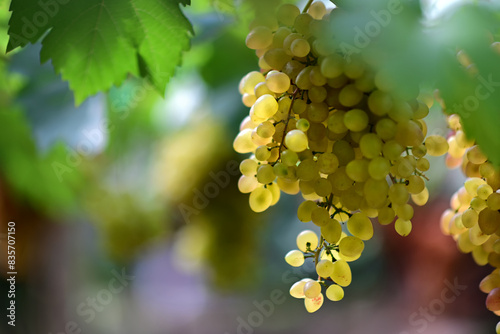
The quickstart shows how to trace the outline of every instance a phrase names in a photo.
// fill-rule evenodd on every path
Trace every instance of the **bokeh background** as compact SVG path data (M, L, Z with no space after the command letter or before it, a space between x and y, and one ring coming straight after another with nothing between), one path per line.
M246 72L257 69L257 58L244 44L249 17L234 14L225 1L194 1L184 11L196 29L192 45L162 98L147 82L132 77L106 94L94 95L76 109L71 91L48 63L40 65L38 43L0 58L0 249L0 308L7 309L6 222L16 222L17 278L16 293L17 313L15 329L8 325L2 310L1 333L177 334L292 333L458 334L493 333L497 318L484 307L485 295L478 291L478 283L490 270L476 266L469 255L460 254L454 242L439 231L439 217L464 179L459 171L447 171L441 158L433 159L429 185L431 198L427 206L416 209L413 232L405 239L396 234L392 226L377 226L376 237L367 244L363 257L352 265L354 280L342 302L326 302L320 311L308 315L302 302L287 295L292 283L313 273L312 265L303 269L291 268L282 260L287 251L295 248L295 237L303 228L317 229L299 222L295 214L300 198L283 194L280 203L260 215L248 208L248 196L238 193L235 166L243 157L232 151L232 141L247 110L241 103L237 83ZM429 132L446 133L445 117L435 105L429 121ZM9 1L0 1L0 47L5 49ZM446 2L424 1L429 15L437 15ZM449 284L458 283L462 287L451 294ZM443 303L443 293L452 300Z

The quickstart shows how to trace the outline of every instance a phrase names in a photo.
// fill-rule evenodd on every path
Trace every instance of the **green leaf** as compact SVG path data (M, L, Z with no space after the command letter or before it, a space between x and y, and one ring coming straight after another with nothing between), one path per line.
M157 90L162 94L169 79L174 73L176 66L180 63L182 52L189 48L192 27L179 8L179 2L185 5L191 1L167 0L71 0L53 0L52 7L42 6L42 2L36 2L25 0L13 0L11 6L12 16L10 22L8 51L30 42L34 43L50 28L49 32L42 42L41 61L45 62L51 59L56 72L61 73L63 78L68 81L75 95L76 104L81 103L85 98L98 92L108 90L111 86L120 84L129 74L150 78ZM39 20L46 17L46 22Z

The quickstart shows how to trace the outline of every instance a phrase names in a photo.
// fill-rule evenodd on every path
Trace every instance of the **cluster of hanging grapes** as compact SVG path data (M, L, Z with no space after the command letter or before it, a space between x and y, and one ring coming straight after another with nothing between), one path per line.
M480 290L488 294L486 301L487 308L500 316L500 171L496 169L473 141L467 139L462 129L461 122L459 116L454 114L448 117L448 124L452 131L452 135L448 139L449 149L446 161L449 168L460 167L467 178L463 186L452 196L449 209L444 212L441 218L441 228L444 234L450 235L456 240L459 250L464 253L471 253L474 260L478 265L483 266L488 264L495 268L492 272L483 279L480 284ZM497 326L497 333L500 328L500 322Z
M307 311L314 312L323 305L323 287L328 299L336 302L344 297L344 288L351 283L352 277L349 263L359 258L367 240L371 239L374 233L372 219L383 225L394 223L395 230L402 236L407 236L412 228L413 207L409 203L410 197L415 205L425 205L429 196L424 179L429 166L426 154L434 156L445 154L449 147L447 139L434 135L426 137L427 128L424 120L433 101L419 98L418 89L404 97L394 94L385 76L372 70L362 58L344 54L334 47L333 36L328 28L333 12L326 9L322 2L314 2L302 12L294 5L284 4L278 8L275 17L252 22L246 41L247 47L255 50L259 60L260 71L253 71L244 76L239 85L243 103L250 108L249 114L241 123L240 132L232 143L237 152L251 155L241 162L240 168L242 175L237 185L242 193L249 193L249 205L254 212L262 212L279 201L281 191L288 194L301 194L305 201L298 208L297 214L300 221L313 223L321 228L321 236L310 230L302 231L297 238L297 249L287 253L285 259L291 266L300 267L307 258L313 258L318 277L304 279L292 285L290 293L293 297L304 298Z

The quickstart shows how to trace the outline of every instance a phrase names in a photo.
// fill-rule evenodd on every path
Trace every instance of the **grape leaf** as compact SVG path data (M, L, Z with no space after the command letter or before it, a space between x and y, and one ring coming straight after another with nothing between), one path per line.
M119 85L130 74L150 78L157 90L163 94L166 84L180 62L182 53L189 48L192 31L191 25L179 8L179 3L188 5L190 0L74 0L68 5L69 0L55 0L47 2L36 2L25 0L13 0L11 4L12 13L9 31L10 40L7 51L36 41L50 29L42 42L41 61L45 62L51 59L55 69L69 84L75 95L75 100L78 105L87 97L101 91L107 90L113 85Z

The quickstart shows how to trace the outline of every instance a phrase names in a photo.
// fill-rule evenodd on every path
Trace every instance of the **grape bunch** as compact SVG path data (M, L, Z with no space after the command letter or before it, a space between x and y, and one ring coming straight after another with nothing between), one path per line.
M260 71L252 71L243 77L239 86L243 104L250 108L249 115L245 117L233 145L237 152L251 155L240 163L241 176L238 183L239 191L249 195L250 208L256 212L262 212L279 201L281 192L288 194L301 194L304 199L297 209L298 219L304 223L311 222L321 229L321 236L308 229L297 236L297 248L284 256L287 263L296 267L303 265L307 257L313 259L318 277L314 279L307 278L295 283L289 292L293 297L304 298L307 311L316 312L324 302L322 291L326 287L326 297L334 302L343 299L345 287L351 283L352 277L349 263L360 258L366 243L374 235L373 218L383 225L394 223L395 230L402 236L407 236L412 229L413 207L409 202L411 198L415 205L424 205L430 196L425 183L429 162L425 155L441 155L447 152L448 144L445 138L434 135L426 138L427 127L424 119L428 114L431 101L419 98L419 89L408 90L404 97L394 92L395 85L384 72L374 70L362 56L343 54L335 44L335 39L328 24L338 14L337 9L327 10L322 2L314 2L302 12L292 4L281 5L273 17L259 18L251 23L246 45L256 52Z
M479 266L490 265L495 269L480 282L480 290L488 294L486 301L486 307L500 317L500 170L496 169L472 139L468 140L462 129L461 120L458 115L454 114L448 117L448 124L453 133L448 137L449 148L446 160L448 167L452 168L460 166L467 179L462 187L452 196L449 209L445 210L441 218L441 228L444 234L451 235L456 241L459 250L464 253L471 253L474 260ZM497 333L500 332L500 321L497 327Z

